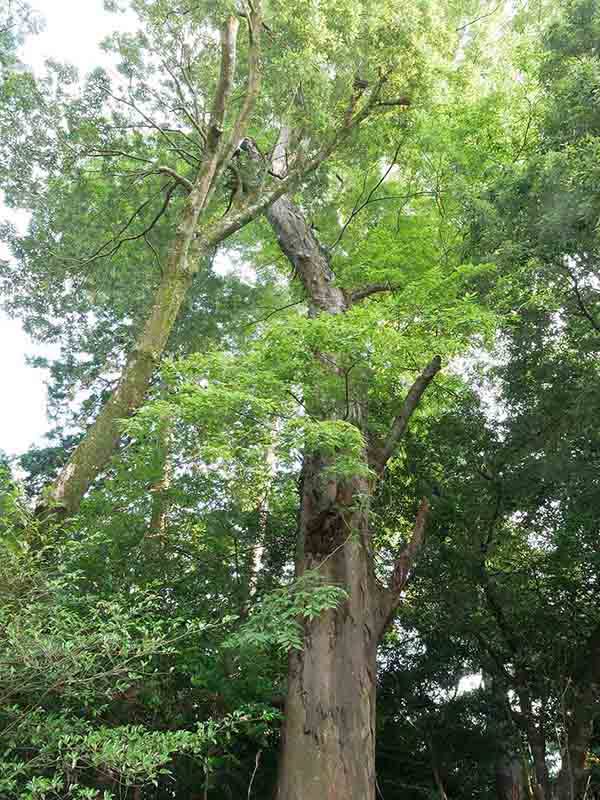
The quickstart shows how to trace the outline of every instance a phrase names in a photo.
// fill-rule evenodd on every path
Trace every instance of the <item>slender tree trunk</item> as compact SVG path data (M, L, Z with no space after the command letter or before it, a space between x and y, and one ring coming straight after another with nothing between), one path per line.
M160 545L164 545L167 533L168 517L171 504L169 493L171 485L173 468L172 457L172 445L173 431L171 421L164 421L158 433L158 452L160 475L150 488L151 500L151 512L150 523L145 536L147 549L152 549L156 552L157 548L152 547L150 540L156 540Z
M143 402L158 360L163 351L191 282L191 277L188 273L178 272L164 277L156 293L153 307L142 334L129 357L117 387L71 457L67 465L51 489L49 506L58 506L61 514L67 516L76 512L83 497L97 476L107 464L115 450L121 435L120 421L130 416Z
M221 33L221 71L215 92L209 126L206 158L194 181L183 178L168 167L159 167L158 171L168 174L185 187L189 193L181 212L167 264L146 323L127 361L117 387L76 449L40 506L39 513L43 517L53 514L68 516L76 512L85 494L115 452L120 438L120 420L131 415L143 402L157 363L163 352L202 256L207 255L216 244L265 210L256 202L240 210L236 219L211 225L204 215L216 187L216 181L229 163L245 131L260 85L259 51L262 20L259 0L246 17L251 33L251 44L248 56L248 82L245 97L228 136L223 136L223 127L236 69L236 52L239 18L232 14L225 20Z

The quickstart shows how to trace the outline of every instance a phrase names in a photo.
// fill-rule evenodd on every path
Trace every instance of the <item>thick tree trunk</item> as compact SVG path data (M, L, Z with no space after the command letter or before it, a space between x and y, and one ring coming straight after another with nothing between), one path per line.
M575 660L570 690L563 693L563 719L565 726L566 739L562 757L562 766L558 784L559 800L581 800L585 797L590 771L586 764L586 760L594 731L594 722L600 710L600 626L596 626L591 632L587 640L582 646Z
M488 729L496 743L495 779L497 800L526 800L528 793L526 789L526 779L523 754L519 750L519 737L512 718L505 679L486 673L484 677L485 688L490 691L492 701L491 712L488 718Z
M282 753L277 798L281 800L375 800L375 659L376 645L364 620L368 615L368 607L357 608L355 603L353 608L330 611L307 627L303 651L293 653L290 658Z
M324 482L323 471L326 465L316 457L305 460L297 572L300 576L310 569L317 569L325 582L345 587L348 593L348 601L305 624L304 649L290 654L288 684L279 782L277 800L372 800L375 796L375 693L379 590L375 583L369 546L366 508L357 511L355 501L369 490L364 482L358 479L348 483Z
M333 314L343 313L348 307L347 299L341 288L333 285L334 275L330 267L328 255L316 238L311 228L307 223L302 213L293 203L287 195L282 195L267 211L266 215L277 236L279 245L294 269L294 274L300 278L310 299L314 314L320 311Z
M497 800L525 800L526 796L524 783L523 764L521 759L518 754L506 752L496 760L496 792Z
M558 800L584 800L590 771L586 766L586 759L590 744L592 731L590 726L583 730L571 730L569 734L568 748L562 753L563 763L558 782Z
M379 592L375 582L370 551L367 513L364 503L369 495L369 485L359 478L343 483L326 479L324 473L328 465L317 456L307 456L303 468L302 496L296 572L299 577L309 569L317 569L325 582L346 588L348 599L341 607L328 611L305 625L303 649L290 654L286 704L277 796L281 800L375 800L375 695ZM328 257L301 213L287 196L283 196L266 212L281 247L304 286L311 304L311 315L344 313L348 304L344 292L334 285ZM333 356L329 363L336 369Z
M532 731L528 737L533 760L535 781L534 786L534 794L535 800L550 800L550 781L546 757L546 746L545 737L537 731Z

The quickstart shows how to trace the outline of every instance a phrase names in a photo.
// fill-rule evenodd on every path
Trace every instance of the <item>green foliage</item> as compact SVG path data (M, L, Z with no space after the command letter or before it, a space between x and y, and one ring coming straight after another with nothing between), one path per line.
M311 621L327 611L335 608L347 598L347 593L344 588L325 584L321 575L316 571L307 573L289 584L263 597L254 608L248 621L231 637L225 643L227 647L255 650L275 647L285 653L293 649L300 650L303 646L303 622Z
M305 298L264 219L258 220L199 271L144 406L122 424L122 447L69 524L43 529L28 504L60 467L108 396L146 318L169 251L185 190L174 184L167 210L158 218L168 187L161 163L193 178L205 154L204 139L189 117L189 108L204 109L219 77L218 25L238 7L226 0L176 8L169 0L134 0L141 27L135 35L118 32L103 45L118 61L117 77L96 69L83 83L67 65L51 64L43 77L3 68L0 90L0 182L9 204L32 212L27 233L2 226L13 256L0 266L3 302L38 339L61 344L62 354L51 367L50 408L56 428L49 446L25 455L29 494L0 465L0 695L0 794L9 798L109 798L139 788L142 797L191 797L202 786L216 799L245 796L261 752L268 765L256 775L255 797L272 793L279 714L271 704L283 688L286 652L302 649L305 628L344 604L348 590L311 573L291 581L302 457L319 458L323 482L362 481L375 491L369 513L378 580L387 580L399 550L409 539L419 498L434 496L428 543L382 654L379 781L387 798L440 794L430 767L435 763L451 798L492 797L495 762L521 736L500 732L488 690L461 695L457 688L464 673L497 672L515 692L530 690L540 723L564 745L566 715L584 707L597 716L597 702L582 701L597 613L598 385L598 6L589 0L548 5L548 25L529 8L515 11L513 22L480 3L419 3L271 2L265 4L263 87L249 131L263 152L272 150L283 122L296 131L305 160L330 143L344 116L357 78L372 85L385 70L384 102L409 94L411 106L382 107L292 197L314 226L345 295L376 283L390 290L370 295L343 314L307 315ZM379 480L368 467L366 453L384 440L416 375L438 353L446 368L415 415L394 461ZM215 220L226 212L236 178L255 187L262 175L240 157L210 200ZM245 85L249 39L242 23L233 97L237 104ZM0 57L13 59L26 20L10 34L0 30ZM474 364L474 352L495 347L493 369ZM493 399L487 408L476 398L480 382Z
M202 767L215 749L227 749L229 743L245 731L268 736L269 727L277 715L266 707L240 707L230 713L171 731L152 726L152 717L144 712L141 723L119 722L123 710L134 718L141 708L151 709L165 675L173 675L182 653L207 634L202 622L162 616L158 597L149 592L131 592L127 603L103 600L72 590L83 578L69 569L63 577L48 577L40 559L20 556L4 558L2 568L0 687L3 700L0 728L3 756L0 766L0 789L3 797L43 798L53 793L64 798L88 798L98 775L108 776L110 785L143 786L171 780L175 756L184 755ZM114 797L113 788L105 796Z

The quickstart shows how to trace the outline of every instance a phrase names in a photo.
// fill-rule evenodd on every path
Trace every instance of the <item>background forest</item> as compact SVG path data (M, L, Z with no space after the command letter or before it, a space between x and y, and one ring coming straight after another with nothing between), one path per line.
M43 26L43 12L20 0L0 0L0 184L5 206L0 232L8 256L0 262L1 305L37 342L52 343L58 357L33 361L49 372L47 445L0 461L0 797L10 800L218 800L275 797L279 800L590 800L600 797L600 426L600 3L595 0L378 0L104 0L116 32L101 45L113 64L80 76L70 64L49 60L42 75L27 68L21 49ZM25 231L14 224L14 211L28 214ZM135 32L123 26L124 12L135 15Z

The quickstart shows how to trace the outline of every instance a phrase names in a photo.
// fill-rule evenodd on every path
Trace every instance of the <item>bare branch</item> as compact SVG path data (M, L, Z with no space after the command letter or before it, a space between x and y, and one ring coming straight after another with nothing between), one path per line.
M154 129L168 144L169 149L177 153L189 164L193 166L199 164L199 159L188 151L174 143L167 133L167 130L158 124L135 104L131 98L129 99L115 95L110 92L107 93L116 101L128 106L134 110L143 118L150 128Z
M99 259L112 257L117 253L125 242L138 240L142 238L146 240L147 235L155 226L167 209L177 184L172 184L169 186L161 187L160 191L147 200L138 207L131 216L126 223L114 237L103 244L90 256L81 261L85 265ZM144 230L137 234L121 238L122 234L129 228L137 216L150 204L157 194L162 193L166 187L167 191L162 206L148 226Z
M405 431L411 417L418 405L424 393L441 368L441 356L435 356L412 385L406 397L400 412L395 419L383 448L374 453L374 467L380 475L383 471L388 461L394 452Z
M600 334L600 323L584 303L581 293L578 279L576 273L568 268L568 266L564 265L565 270L569 276L572 283L578 307L583 315L590 323L596 332Z
M460 32L466 29L471 25L488 17L491 16L499 10L503 4L503 2L500 2L489 12L481 15L475 18L464 24L456 29L456 32Z
M194 105L194 114L191 113L187 106L187 100L180 81L175 73L166 61L162 61L163 65L173 80L181 105L173 110L181 110L198 134L204 143L206 140L206 133L201 125L198 113L196 93L192 85L186 79L186 84L192 93L192 98ZM186 78L184 69L181 65L182 74Z
M304 299L292 302L280 307L273 309L263 318L255 319L248 323L243 327L247 328L252 327L256 325L266 321L276 314L280 312L299 305L305 303Z
M152 164L152 160L131 154L124 151L113 149L95 149L84 154L89 158L104 157L121 157L145 163Z
M331 249L335 248L342 238L346 230L353 220L371 201L376 191L385 181L396 164L399 153L401 148L404 143L404 137L397 145L391 162L381 177L372 188L367 196L366 200L359 204L358 199L349 217L343 226L335 242L331 245ZM359 198L361 197L365 186L363 183L363 189ZM366 176L365 183L366 185Z
M529 133L533 118L533 109L532 104L529 98L525 97L526 102L528 103L529 109L529 113L527 122L522 142L516 154L513 159L513 163L517 162L523 153L526 147Z

